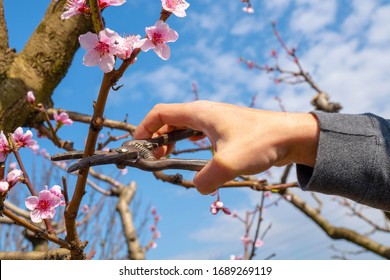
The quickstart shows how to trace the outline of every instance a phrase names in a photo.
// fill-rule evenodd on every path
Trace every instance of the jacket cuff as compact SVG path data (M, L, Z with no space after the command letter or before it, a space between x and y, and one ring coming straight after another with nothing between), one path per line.
M390 211L390 202L383 197L390 198L389 173L389 151L386 144L386 133L390 143L390 135L388 123L383 119L371 114L353 115L318 112L312 112L317 116L320 127L319 144L314 168L301 165L297 165L297 176L299 185L303 190L343 196L363 204ZM386 124L387 131L383 131L381 124Z

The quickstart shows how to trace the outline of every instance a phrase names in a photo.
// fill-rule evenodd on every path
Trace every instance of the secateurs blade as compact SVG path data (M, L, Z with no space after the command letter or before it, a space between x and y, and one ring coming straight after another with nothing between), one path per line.
M111 149L107 152L101 151L95 151L94 155L82 158L84 151L73 151L55 155L51 157L52 161L80 159L78 162L70 166L67 171L69 173L86 167L110 164L115 164L118 168L122 169L128 166L137 168L148 171L158 171L168 169L177 169L198 171L204 167L208 162L208 160L187 159L169 158L157 159L154 157L153 150L163 145L172 144L178 141L194 136L200 136L204 133L190 129L185 129L183 130L177 130L157 137L144 140L132 140L126 141L118 148Z

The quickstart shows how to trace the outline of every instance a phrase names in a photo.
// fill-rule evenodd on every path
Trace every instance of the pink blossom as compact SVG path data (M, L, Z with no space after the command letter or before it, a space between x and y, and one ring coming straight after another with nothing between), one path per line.
M12 170L16 169L17 165L17 163L16 162L12 162L9 164L9 168Z
M112 6L119 6L125 3L127 1L125 0L99 0L99 5L100 9L104 9L105 7Z
M243 259L242 256L231 255L230 258L230 260L242 260Z
M272 192L268 191L267 190L264 194L264 197L272 198Z
M35 144L30 147L33 152L37 154L39 150L40 146L37 144Z
M191 5L184 0L162 0L162 5L163 9L174 14L179 17L184 17L186 16L186 12L184 11Z
M155 26L149 27L145 29L147 36L147 38L144 43L141 47L141 50L146 52L151 49L154 49L154 51L158 56L164 60L169 59L170 55L170 47L165 43L170 42L175 42L178 38L178 33L174 30L169 28L168 24L161 20L158 20Z
M82 204L82 213L86 214L87 213L89 212L90 208L88 205L84 204L83 206Z
M124 38L119 36L118 35L117 42L120 47L120 48L116 54L116 56L124 60L130 58L131 55L134 49L139 48L143 45L146 39L141 39L140 35L132 35Z
M264 245L264 242L262 240L258 239L257 241L256 239L255 246L256 247L260 247Z
M47 150L43 148L44 149L41 149L39 153L43 156L46 157L50 157L50 155L47 151Z
M17 147L21 148L22 147L32 147L36 144L36 140L32 140L33 133L29 130L27 130L25 134L20 126L14 132L12 135L13 138Z
M126 168L124 168L120 170L121 175L124 176L128 173L128 169Z
M276 50L274 49L272 49L271 52L271 57L276 58L278 57L278 54Z
M8 191L9 187L9 183L3 180L0 180L0 193L2 193Z
M66 10L61 16L61 19L68 19L73 16L80 14L87 14L91 11L86 3L86 0L68 0L65 6ZM103 9L109 6L119 6L126 2L126 0L99 0L98 4L100 9Z
M55 195L48 190L43 190L38 193L38 196L31 196L26 198L25 203L26 207L31 210L30 215L31 219L34 223L38 223L42 221L42 219L53 219L56 212L55 208L60 205L61 201L59 197Z
M154 232L156 231L156 226L155 225L151 225L150 228L151 231Z
M8 141L6 137L3 132L2 130L0 133L0 162L4 162L7 156L7 154L11 152Z
M153 249L157 248L157 243L153 241L152 242L152 243L150 247Z
M8 173L8 175L6 177L6 181L7 181L9 185L9 189L10 189L14 186L20 181L20 177L22 176L23 172L20 170L15 169Z
M153 239L157 239L161 237L161 233L158 231L154 231L153 238Z
M73 16L80 14L83 14L91 12L90 11L89 7L86 4L86 0L68 0L65 6L66 11L61 15L61 19L68 19Z
M157 211L155 207L152 207L151 210L150 210L152 215L156 215L157 213Z
M251 239L247 236L243 236L239 239L241 239L242 243L246 246L251 244L252 243Z
M253 69L255 67L255 63L253 61L249 60L246 62L248 68L251 69Z
M228 208L224 207L223 201L217 200L213 202L210 207L210 212L214 215L218 213L221 209L225 214L230 215L231 213L231 212Z
M26 97L28 102L33 105L34 105L35 101L35 97L33 92L32 91L28 91L27 93L27 97Z
M65 202L66 201L62 200L64 195L62 194L61 187L58 185L54 185L50 190L51 193L57 196L60 200L59 206L65 206Z
M79 40L80 44L87 52L83 60L83 64L87 66L94 66L99 65L102 71L106 73L110 72L113 70L115 62L115 55L121 50L121 46L117 42L119 35L115 32L107 28L99 32L99 35L89 32L85 34L79 36Z
M249 5L250 6L243 7L242 10L246 13L254 13L254 11L253 7Z
M59 114L55 111L54 111L53 115L54 121L55 119L57 123L57 127L61 127L63 125L69 125L73 124L73 122L69 117L69 116L66 112L62 112L58 115Z

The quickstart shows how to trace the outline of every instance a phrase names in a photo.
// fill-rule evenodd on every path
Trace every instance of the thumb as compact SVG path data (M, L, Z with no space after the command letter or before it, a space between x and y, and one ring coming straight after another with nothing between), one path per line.
M209 194L215 191L223 184L228 181L233 179L237 176L232 164L230 164L226 157L221 156L221 154L216 153L207 165L204 166L195 176L193 181L198 191L202 194Z

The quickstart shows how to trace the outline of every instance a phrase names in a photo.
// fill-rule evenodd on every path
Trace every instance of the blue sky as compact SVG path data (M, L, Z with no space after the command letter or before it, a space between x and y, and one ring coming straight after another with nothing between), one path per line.
M121 120L128 114L128 121L136 125L154 105L161 102L182 102L194 100L191 88L193 81L198 84L200 98L248 106L253 95L257 94L256 108L281 110L273 97L279 96L288 111L311 111L310 101L315 93L307 86L276 85L263 73L248 69L237 61L241 56L261 64L271 63L270 52L275 48L280 54L282 63L288 68L294 68L283 54L272 32L270 22L277 19L280 32L290 47L297 47L297 53L305 69L310 72L319 86L344 107L343 113L356 113L371 112L390 118L390 67L390 1L384 0L367 1L363 0L347 1L292 0L252 1L255 11L254 15L242 13L243 4L238 0L220 1L199 0L188 1L191 5L185 18L170 17L167 23L180 34L178 41L171 44L171 58L167 61L160 60L152 51L142 53L120 82L123 86L120 91L110 93L106 114L107 118ZM240 242L244 229L236 220L222 215L212 216L209 212L209 205L215 198L156 181L151 174L136 170L130 170L123 178L124 182L138 181L138 195L145 205L155 205L162 217L160 228L162 236L156 249L148 253L148 259L227 259L231 254L242 255L242 246ZM258 250L258 259L265 258L275 252L277 259L328 259L336 253L330 249L331 243L342 249L353 250L357 249L345 242L335 242L326 237L317 227L285 202L265 211L265 226L272 222L272 228L264 240L265 245ZM55 91L53 98L56 107L92 114L92 100L96 98L102 74L98 67L86 67L82 65L83 50L79 49L67 76ZM122 34L139 34L143 37L145 27L153 25L158 18L161 7L161 0L145 1L128 0L123 6L108 8L104 13L106 26ZM10 36L11 47L21 50L28 37L35 28L50 1L6 1L5 8ZM237 189L221 191L222 199L228 207L242 213L253 208L259 200L259 194L252 191ZM321 196L328 202L323 214L331 221L351 228L365 228L363 224L347 216L346 211L330 201L329 197ZM87 125L76 125L61 129L60 135L63 139L76 137L76 148L82 148L87 132ZM270 181L278 182L280 170L274 169ZM53 153L59 151L43 141L41 145ZM353 256L353 258L377 258L370 253ZM301 195L310 199L310 195L296 190ZM189 178L193 175L186 173Z

